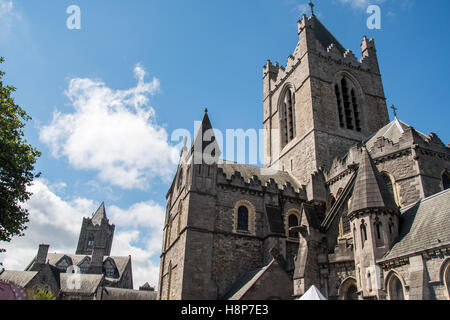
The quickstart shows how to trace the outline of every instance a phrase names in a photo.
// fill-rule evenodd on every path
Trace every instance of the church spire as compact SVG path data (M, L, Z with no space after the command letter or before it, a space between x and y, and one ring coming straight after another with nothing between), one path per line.
M208 109L205 109L205 111L203 119L199 129L198 130L192 145L191 151L194 155L194 160L195 164L199 164L205 162L208 164L218 163L217 162L221 154L220 149L215 137L213 128L210 121L208 114Z
M311 1L310 0L309 4L311 11L311 16L314 16L314 8L315 6L313 2Z
M103 218L107 219L105 207L105 205L103 201L100 206L95 213L92 218L92 221L94 225L100 225L102 221Z

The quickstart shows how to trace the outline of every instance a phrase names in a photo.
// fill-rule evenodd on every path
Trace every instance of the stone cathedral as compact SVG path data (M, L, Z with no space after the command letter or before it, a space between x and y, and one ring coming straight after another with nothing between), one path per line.
M397 118L390 122L374 40L364 37L361 44L362 56L360 61L334 37L312 12L298 21L298 45L284 66L268 61L263 68L264 98L264 168L218 160L221 153L211 133L212 126L207 112L191 148L183 148L178 169L167 196L167 204L159 278L158 299L185 300L232 299L236 300L293 299L300 297L314 284L327 299L358 300L368 299L391 300L449 299L450 276L450 149L433 133L425 135ZM216 161L202 160L206 153Z

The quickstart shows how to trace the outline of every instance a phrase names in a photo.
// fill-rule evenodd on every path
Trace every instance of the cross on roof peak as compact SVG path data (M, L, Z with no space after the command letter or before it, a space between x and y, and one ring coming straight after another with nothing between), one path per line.
M311 1L310 0L309 5L311 9L311 16L314 16L314 6L315 6L313 2Z
M393 111L395 118L397 118L397 110L399 109L394 106L396 105L392 105L391 108Z

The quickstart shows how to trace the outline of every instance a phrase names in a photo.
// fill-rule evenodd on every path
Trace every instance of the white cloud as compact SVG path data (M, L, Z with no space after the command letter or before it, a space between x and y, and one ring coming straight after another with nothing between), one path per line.
M21 22L21 17L15 8L13 0L0 0L0 39L4 40L7 39L11 32L13 25L17 22Z
M379 4L385 1L386 0L339 0L343 3L346 4L350 4L352 7L362 9L367 9L368 6L375 4Z
M0 21L4 21L9 22L15 15L13 1L11 0L0 0Z
M42 243L50 244L50 252L67 253L74 254L77 246L79 234L83 217L90 216L100 204L92 200L83 198L78 198L71 200L65 200L55 194L48 186L52 184L39 178L30 189L33 194L25 206L30 211L30 221L24 237L15 238L9 243L1 243L1 247L7 249L6 254L0 254L0 261L4 263L4 267L11 270L24 270L37 253L38 245ZM158 282L159 270L159 258L162 242L162 231L164 219L164 208L151 201L137 203L126 209L106 205L106 211L111 223L115 224L116 228L111 255L116 256L126 256L131 255L132 261L134 285L135 289L146 282L156 286Z
M66 93L74 109L73 113L63 114L57 110L50 125L41 128L40 139L49 146L55 157L66 157L71 165L77 169L90 169L98 171L98 176L100 180L125 189L147 189L150 180L155 177L160 177L168 181L178 157L178 149L168 144L168 135L165 129L156 124L154 109L148 105L148 96L158 93L160 86L159 81L156 77L150 82L144 82L146 71L138 64L134 71L138 81L136 87L126 90L115 90L108 87L102 82L98 80L76 78L71 80Z

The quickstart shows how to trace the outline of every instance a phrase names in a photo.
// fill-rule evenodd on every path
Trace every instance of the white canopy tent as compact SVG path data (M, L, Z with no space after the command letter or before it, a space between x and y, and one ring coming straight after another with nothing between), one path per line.
M310 287L310 289L300 298L296 300L327 300L315 286L314 285Z

